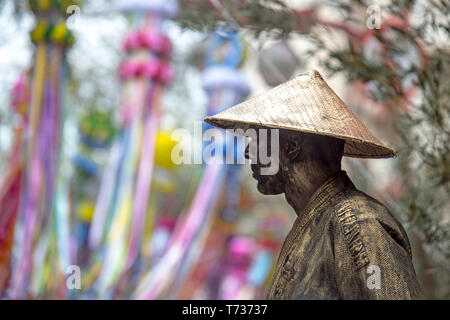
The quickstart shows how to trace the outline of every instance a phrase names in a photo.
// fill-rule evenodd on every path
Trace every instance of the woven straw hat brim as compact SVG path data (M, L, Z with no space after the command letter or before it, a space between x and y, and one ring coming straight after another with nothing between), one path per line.
M290 130L338 138L345 140L344 156L363 158L388 158L396 156L396 152L379 141L361 121L346 107L344 103L328 85L318 71L314 70L303 74L266 92L213 116L205 118L205 121L214 126L225 129L236 129L240 128L245 130L250 127L271 128Z

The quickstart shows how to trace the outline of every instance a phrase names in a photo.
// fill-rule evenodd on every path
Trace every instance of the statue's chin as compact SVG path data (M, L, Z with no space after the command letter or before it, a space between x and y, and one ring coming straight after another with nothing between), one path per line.
M278 189L271 186L266 182L264 182L258 181L257 188L257 189L261 194L268 195L274 195L282 193L283 191Z
M257 185L257 190L262 194L267 195L269 194L267 188L260 182L258 182Z

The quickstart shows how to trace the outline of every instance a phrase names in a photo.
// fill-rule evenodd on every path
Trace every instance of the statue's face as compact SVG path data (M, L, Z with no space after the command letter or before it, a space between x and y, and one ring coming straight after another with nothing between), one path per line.
M272 195L279 194L284 192L283 185L283 181L282 177L281 170L278 170L276 174L270 175L265 175L261 173L261 169L265 167L269 167L269 165L265 165L260 162L259 159L255 162L255 155L251 154L249 150L259 150L259 148L267 147L263 150L271 150L270 141L272 139L263 139L258 142L251 140L249 145L246 150L245 155L247 159L252 159L251 169L253 173L253 178L257 180L258 183L257 186L258 191L266 195ZM257 148L254 147L255 143ZM249 146L253 145L253 148Z
M282 179L280 171L279 171L274 175L260 175L260 166L257 164L251 164L251 168L253 172L253 177L258 181L257 188L260 193L267 195L271 195L280 194L284 192L283 188Z

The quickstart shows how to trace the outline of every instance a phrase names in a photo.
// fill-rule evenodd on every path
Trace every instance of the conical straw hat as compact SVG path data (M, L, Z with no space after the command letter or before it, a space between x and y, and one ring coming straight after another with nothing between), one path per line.
M369 130L350 110L324 80L318 71L314 70L299 75L295 78L276 87L265 93L256 96L246 101L210 117L205 118L205 121L215 126L226 129L231 128L247 128L251 126L259 127L284 129L310 133L338 138L345 140L344 155L349 157L372 158L387 158L396 156L396 152L379 141Z

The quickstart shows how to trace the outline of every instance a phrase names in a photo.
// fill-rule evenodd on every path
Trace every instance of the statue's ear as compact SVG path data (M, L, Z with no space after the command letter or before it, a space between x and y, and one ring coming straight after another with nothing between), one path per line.
M295 162L299 160L304 139L303 138L300 134L294 133L288 133L284 138L284 150L283 150L286 157L290 162Z

